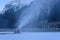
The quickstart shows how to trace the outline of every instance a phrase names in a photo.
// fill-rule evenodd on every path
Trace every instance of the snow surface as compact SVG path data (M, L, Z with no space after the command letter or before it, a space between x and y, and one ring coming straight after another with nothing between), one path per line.
M60 32L45 32L47 33L43 32L21 32L21 34L12 34L0 35L0 40L60 40Z

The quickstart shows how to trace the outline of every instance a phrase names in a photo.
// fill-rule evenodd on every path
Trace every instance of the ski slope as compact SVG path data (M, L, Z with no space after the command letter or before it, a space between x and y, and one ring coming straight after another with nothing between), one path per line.
M19 34L12 34L0 35L0 40L60 40L60 32L55 33L57 32L45 32L47 33L43 32L22 32Z

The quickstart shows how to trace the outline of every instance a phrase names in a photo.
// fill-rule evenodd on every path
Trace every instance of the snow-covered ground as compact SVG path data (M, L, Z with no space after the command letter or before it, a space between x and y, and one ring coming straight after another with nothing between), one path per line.
M60 32L22 32L19 34L10 34L4 35L0 35L0 40L60 40Z

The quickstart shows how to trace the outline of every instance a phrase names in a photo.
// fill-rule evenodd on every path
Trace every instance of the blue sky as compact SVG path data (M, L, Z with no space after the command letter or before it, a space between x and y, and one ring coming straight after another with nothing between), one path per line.
M4 8L5 4L6 4L12 0L0 0L0 11Z

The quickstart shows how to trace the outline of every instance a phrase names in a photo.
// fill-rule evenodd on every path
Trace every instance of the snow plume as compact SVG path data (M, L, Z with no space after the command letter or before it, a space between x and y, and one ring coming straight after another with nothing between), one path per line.
M31 3L32 2L35 0L14 0L12 1L11 1L5 5L4 9L1 11L3 11L2 14L7 10L12 9L10 8L14 8L14 11L18 11L17 10L22 8L26 6L29 6ZM17 7L18 7L18 8L17 9Z
M7 19L8 21L6 24L9 22L14 23L13 22L12 20L19 20L15 17L20 14L20 11L23 7L28 6L35 0L14 0L12 1L11 1L5 5L5 6L1 12L1 15L2 13L3 17L7 17L6 21ZM19 9L19 13L17 12ZM20 25L15 25L18 26ZM17 24L19 24L18 22ZM23 24L22 22L21 24ZM8 26L10 26L9 24ZM6 16L7 15L9 16ZM10 20L11 21L9 21L9 20ZM24 21L24 20L23 19L23 21ZM16 21L14 21L14 22L15 22ZM11 25L11 27L12 27L12 26Z

